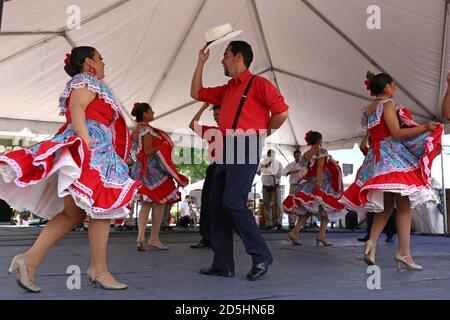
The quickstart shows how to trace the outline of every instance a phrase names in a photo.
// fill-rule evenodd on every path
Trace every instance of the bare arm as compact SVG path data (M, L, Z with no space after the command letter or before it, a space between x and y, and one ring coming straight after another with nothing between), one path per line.
M71 122L74 129L77 135L84 140L88 147L90 147L91 141L86 124L85 111L87 107L94 99L96 95L95 93L90 91L86 88L82 88L80 89L74 89L71 94L70 99L69 107L71 118Z
M367 133L362 139L359 146L360 148L361 149L367 147L368 143L369 136Z
M390 133L395 139L403 139L418 135L428 131L433 131L437 128L437 124L433 122L428 122L427 124L412 128L401 128L400 125L395 108L392 102L388 102L385 106L383 112L384 118Z
M447 77L447 82L448 84L446 93L443 101L442 110L442 117L448 120L450 120L450 72Z
M132 137L134 141L138 141L139 137L140 128L138 127L139 126L135 127L132 133Z
M202 75L204 66L209 57L209 50L208 50L205 55L204 51L205 47L200 50L199 55L198 62L195 70L193 76L191 84L191 96L192 98L197 100L198 98L200 89L203 88Z
M294 173L302 172L301 171L299 168L298 170L294 170L286 172L285 176L288 176Z
M323 181L323 166L325 159L325 157L322 157L317 160L317 180L315 188L315 190L317 190L321 188Z
M364 149L365 151L368 145L369 135L367 132L366 134L362 139L359 145L360 150L364 153Z
M151 156L155 154L156 154L160 147L161 146L153 147L152 148L152 143L153 137L151 133L150 132L144 135L144 152L146 156Z
M200 110L197 113L192 119L189 125L189 127L192 131L196 132L195 129L195 124L199 122L201 116L204 111L209 105L208 103L204 103Z
M319 183L322 184L323 180L323 166L325 159L325 157L322 157L318 159L317 177Z
M268 128L268 136L269 136L276 130L280 128L287 119L288 117L288 111L285 111L285 112L273 115L272 116L271 118L267 130Z

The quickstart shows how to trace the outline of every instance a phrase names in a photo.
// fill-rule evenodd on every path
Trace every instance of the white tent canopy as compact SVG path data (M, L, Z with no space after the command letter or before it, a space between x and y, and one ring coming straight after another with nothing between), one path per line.
M252 44L256 56L250 70L266 77L278 86L290 107L290 118L271 142L286 146L304 145L304 132L311 129L322 131L325 141L337 147L347 147L363 133L359 123L359 111L370 99L363 83L366 70L385 71L391 74L398 84L397 101L409 107L419 122L438 118L446 74L450 61L450 50L447 45L447 1L440 0L203 0L39 0L5 0L3 6L3 14L0 37L0 130L20 131L25 126L38 133L52 133L64 119L59 116L57 108L58 98L68 78L63 69L63 59L73 46L92 45L100 51L106 62L106 81L128 112L135 101L146 101L152 104L157 114L154 125L171 132L183 130L188 135L187 124L200 105L190 99L190 82L200 48L204 45L204 31L213 26L229 22L236 28L244 31L239 38ZM212 49L210 59L205 69L204 83L211 86L220 85L227 81L220 63L226 44ZM366 9L371 5L378 5L381 10L381 30L369 30L366 23L369 16ZM75 4L81 9L81 29L67 28L67 21L71 14L66 8Z

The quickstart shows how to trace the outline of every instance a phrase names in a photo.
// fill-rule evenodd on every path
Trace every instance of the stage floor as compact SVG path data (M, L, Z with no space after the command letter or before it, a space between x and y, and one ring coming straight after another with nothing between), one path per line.
M227 278L199 275L198 269L209 266L212 258L212 251L208 249L189 249L190 245L198 242L199 234L191 232L164 232L161 236L162 241L171 247L168 251L137 252L135 248L135 233L118 231L111 232L109 248L110 269L119 280L128 284L128 290L117 292L92 288L85 275L89 260L87 233L83 231L70 233L49 252L39 270L35 283L42 288L42 293L32 294L25 292L17 286L13 276L6 273L13 255L26 251L41 229L36 227L14 228L3 226L0 230L0 299L113 299L122 300L126 299L215 300L282 299L290 300L315 299L450 299L450 238L435 236L412 236L412 253L416 262L424 266L424 271L416 272L405 270L397 271L393 257L398 243L385 243L383 234L378 245L377 262L380 267L380 289L369 290L367 284L369 277L366 264L362 260L363 244L355 239L362 236L362 232L330 232L328 237L336 245L332 247L315 247L315 232L301 232L302 246L292 246L287 240L287 232L267 232L263 234L273 254L274 262L265 277L255 282L246 281L245 276L251 265L250 257L246 254L240 238L235 235L235 250L236 278ZM68 275L66 271L71 264L81 269L81 289L69 290L67 286ZM372 285L376 282L369 280Z

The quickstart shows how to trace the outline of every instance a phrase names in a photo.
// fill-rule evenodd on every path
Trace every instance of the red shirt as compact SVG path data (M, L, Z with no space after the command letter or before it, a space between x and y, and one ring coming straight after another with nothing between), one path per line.
M262 77L256 76L251 86L241 113L236 129L243 129L244 131L250 129L267 129L270 120L271 114L273 115L285 112L289 108L284 101L284 99L279 92L270 81ZM212 104L212 105L221 105L219 129L225 135L227 129L232 129L233 124L241 98L250 80L252 75L248 69L237 78L230 80L227 85L211 88L200 88L198 100Z
M200 136L200 137L208 142L208 155L210 160L214 159L215 155L215 149L213 144L215 141L217 133L218 127L213 126L209 126L199 125L196 124L194 127L194 132Z

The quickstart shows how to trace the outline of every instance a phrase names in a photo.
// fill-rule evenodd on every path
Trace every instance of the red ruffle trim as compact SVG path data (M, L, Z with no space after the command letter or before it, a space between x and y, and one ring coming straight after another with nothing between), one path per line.
M126 184L109 184L103 181L99 172L94 168L90 167L91 152L81 138L73 136L68 138L67 143L60 143L49 141L42 142L37 152L34 156L26 149L14 151L5 155L9 160L0 162L8 164L12 167L16 174L15 183L20 187L25 187L29 185L36 184L47 178L52 173L52 169L58 156L57 151L61 151L66 148L70 153L75 163L81 170L81 175L67 190L71 195L84 203L89 208L82 208L101 216L101 213L126 207L132 200L135 193L142 183L137 181L132 182L130 178Z

